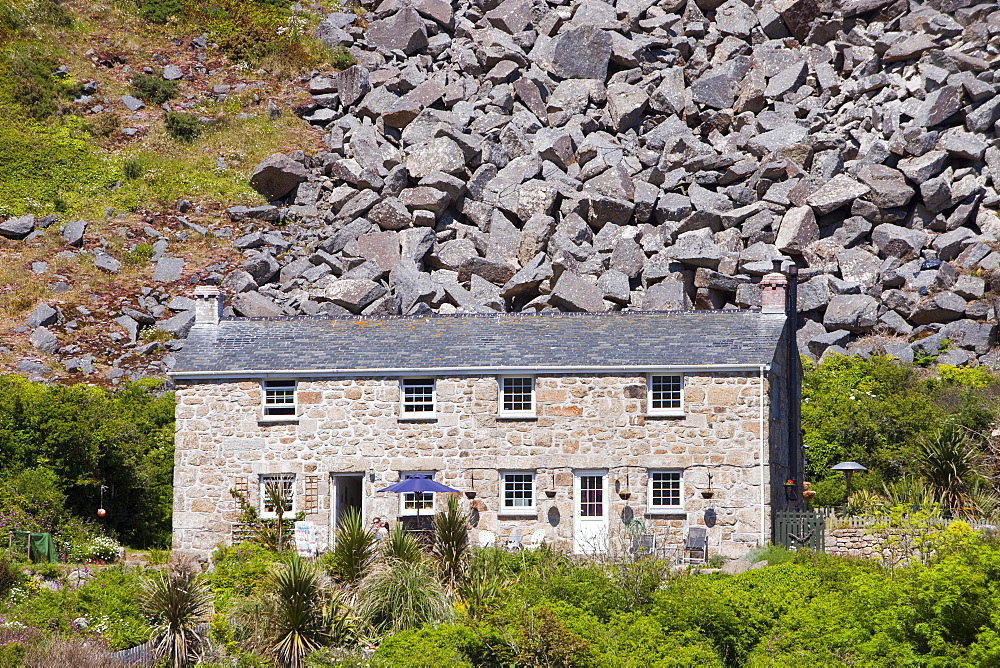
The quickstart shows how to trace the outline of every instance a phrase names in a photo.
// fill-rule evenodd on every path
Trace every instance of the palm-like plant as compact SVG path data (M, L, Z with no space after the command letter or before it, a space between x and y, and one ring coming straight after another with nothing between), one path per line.
M954 514L961 514L971 508L969 491L978 477L976 450L968 441L964 432L958 425L948 424L943 427L931 438L921 438L918 464L920 472L928 483L937 501Z
M419 563L424 557L419 543L413 535L402 528L401 524L397 523L385 542L383 553L386 559L409 563Z
M286 566L279 569L272 576L273 599L265 615L269 627L268 649L279 664L287 668L300 668L305 665L304 659L307 654L327 644L332 640L331 628L338 601L324 588L317 568L294 554Z
M277 550L280 552L283 548L283 522L286 505L286 501L281 488L277 483L270 482L265 484L265 494L268 505L274 508L277 520L276 531L277 529Z
M168 660L173 668L180 668L199 661L208 644L207 632L199 631L197 625L206 619L211 607L211 592L198 573L188 571L156 572L145 581L140 600L142 609L151 620L154 627L152 638L157 656Z
M426 564L418 563L395 562L379 568L363 580L359 589L358 602L355 609L360 619L367 623L375 632L388 634L419 627L426 623L447 622L453 618L453 610L447 593Z
M352 508L344 512L340 519L335 535L335 542L330 559L330 569L335 578L349 585L355 585L368 573L377 554L377 537L365 527L360 511Z
M436 514L434 520L433 552L443 580L453 585L460 583L464 573L465 565L469 551L468 515L460 510L456 497L449 497L446 511Z

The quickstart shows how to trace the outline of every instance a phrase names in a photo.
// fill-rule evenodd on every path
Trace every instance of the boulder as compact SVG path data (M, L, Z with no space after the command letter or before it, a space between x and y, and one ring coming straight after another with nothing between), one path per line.
M279 317L285 314L283 309L266 296L259 293L260 292L250 292L243 292L233 296L230 302L233 309L236 314L243 317Z
M567 311L601 312L607 310L603 297L603 290L596 285L588 282L572 271L564 271L556 283L549 297L549 301L552 305Z
M608 65L611 57L612 39L607 32L593 26L580 26L560 33L553 41L551 56L551 66L554 74L565 79L596 79L602 82L606 79Z
M879 301L875 298L868 295L859 295L836 295L831 298L823 318L823 325L829 330L841 329L856 333L870 332L877 322L878 316Z
M924 325L934 323L946 323L963 318L967 301L953 292L941 292L918 303L909 317L910 321L918 325Z
M386 51L399 50L409 56L427 47L428 41L426 28L417 11L413 7L407 6L396 13L388 17L373 22L368 25L365 31L366 40L371 44Z
M786 212L779 225L775 242L779 250L788 253L801 254L812 243L819 239L820 231L812 208L804 206L791 208Z
M35 216L29 214L17 217L10 218L0 223L0 236L15 239L19 239L23 238L32 232L35 228Z
M807 197L805 202L815 209L816 213L823 215L827 214L868 194L871 189L866 185L858 182L845 174L838 174Z
M250 178L250 185L258 192L270 200L275 200L283 198L297 186L308 178L308 173L302 164L281 153L275 153L265 159L255 167Z
M922 230L906 228L887 223L875 227L872 232L872 240L884 257L895 257L906 260L916 257L927 242L927 233Z
M863 166L858 172L858 179L872 190L866 197L875 205L882 208L892 208L906 206L916 193L907 183L902 172L881 164L869 164Z

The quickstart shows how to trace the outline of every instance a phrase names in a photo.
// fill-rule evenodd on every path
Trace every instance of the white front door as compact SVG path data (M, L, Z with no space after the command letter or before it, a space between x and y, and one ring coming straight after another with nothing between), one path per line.
M606 471L575 471L574 476L574 552L578 554L596 554L606 552L608 543L607 512L607 478Z

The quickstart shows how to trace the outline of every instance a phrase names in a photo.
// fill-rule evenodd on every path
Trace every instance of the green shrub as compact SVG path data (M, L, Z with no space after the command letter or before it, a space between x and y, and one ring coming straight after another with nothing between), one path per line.
M339 45L331 50L330 59L330 64L334 69L342 71L356 64L357 60L343 45Z
M143 242L135 245L134 247L123 254L123 260L125 264L133 266L143 266L151 260L155 253L153 245L147 242Z
M181 17L183 13L183 8L179 0L139 0L139 7L140 15L146 20L152 23L163 24L171 17Z
M77 542L71 545L67 552L66 558L69 563L97 563L108 564L117 561L120 555L121 545L110 536L97 536L86 540Z
M166 114L165 127L166 131L169 137L176 141L183 143L191 143L198 139L202 133L203 128L201 123L197 116L182 112L169 112Z
M743 559L751 563L755 563L765 561L769 566L773 566L791 561L795 558L795 553L783 547L775 545L770 544L753 548L747 552Z
M132 156L125 159L122 164L122 172L125 177L130 180L135 180L141 178L145 170L143 162L140 158Z
M68 101L82 93L82 85L69 80L56 77L52 74L59 65L55 58L34 46L19 46L9 50L8 67L13 79L13 98L25 111L31 119L42 120L65 113L69 108Z
M138 74L133 77L131 84L132 89L136 96L149 104L161 105L176 96L179 81L167 80L155 75Z
M355 610L361 620L378 633L390 633L419 627L425 624L451 621L454 614L446 593L427 565L398 562L375 571L361 582L358 594L358 600Z
M256 544L246 543L237 546L221 547L213 555L214 569L206 576L213 593L217 608L221 611L227 610L231 600L252 598L259 592L266 578L280 558L278 553Z

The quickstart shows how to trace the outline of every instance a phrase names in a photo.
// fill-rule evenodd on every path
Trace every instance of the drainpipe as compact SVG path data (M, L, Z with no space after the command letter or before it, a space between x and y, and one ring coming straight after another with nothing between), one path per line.
M797 295L798 267L794 263L789 267L788 294L788 306L786 327L788 332L787 349L787 360L788 370L787 375L788 415L788 452L789 476L800 483L800 470L804 474L800 465L801 440L800 423L800 365L797 348Z
M763 546L767 544L766 535L766 504L765 481L765 454L764 431L765 422L764 399L765 392L764 381L765 365L760 365L759 370L759 392L760 396L759 405L759 453L760 473L761 477L760 484L760 545Z

